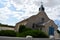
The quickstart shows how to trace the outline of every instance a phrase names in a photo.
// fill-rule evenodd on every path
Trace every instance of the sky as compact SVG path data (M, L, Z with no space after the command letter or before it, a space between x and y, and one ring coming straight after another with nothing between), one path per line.
M39 8L41 4L41 0L0 0L0 23L4 24L13 25L13 26L20 21L21 21L28 18L33 15L35 15L39 12ZM59 21L60 23L60 0L42 0L43 4L44 8L45 6L45 11L49 18L53 20L58 26L60 26Z

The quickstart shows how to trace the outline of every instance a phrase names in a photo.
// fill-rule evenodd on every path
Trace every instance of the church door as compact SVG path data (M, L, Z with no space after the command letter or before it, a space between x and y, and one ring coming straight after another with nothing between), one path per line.
M49 35L54 35L54 27L49 27Z

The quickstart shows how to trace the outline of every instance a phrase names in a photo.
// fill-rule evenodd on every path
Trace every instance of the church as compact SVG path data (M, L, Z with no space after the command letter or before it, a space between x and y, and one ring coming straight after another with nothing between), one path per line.
M20 25L24 25L29 28L42 30L44 32L49 35L54 35L55 36L57 32L58 27L54 22L53 20L49 19L47 15L46 14L45 9L42 3L39 9L39 11L37 15L34 15L30 17L27 19L23 20L20 22L16 23L15 27L15 31L18 32L19 31L19 27Z

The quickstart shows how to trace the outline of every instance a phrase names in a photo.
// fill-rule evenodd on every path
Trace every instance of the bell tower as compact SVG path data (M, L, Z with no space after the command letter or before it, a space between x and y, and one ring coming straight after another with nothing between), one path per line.
M41 2L41 7L40 5L39 11L44 11L45 10L43 6L43 2Z

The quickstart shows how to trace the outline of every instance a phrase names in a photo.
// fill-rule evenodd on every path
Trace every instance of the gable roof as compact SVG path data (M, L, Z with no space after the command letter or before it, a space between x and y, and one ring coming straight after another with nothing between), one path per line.
M27 21L31 18L36 16L37 15L32 15L32 16L19 22L17 24Z
M30 19L40 14L41 12L46 13L43 11L39 12L37 13L39 14L33 15L30 17L21 21L15 24L17 24L22 23L29 20ZM44 15L48 16L46 14Z

